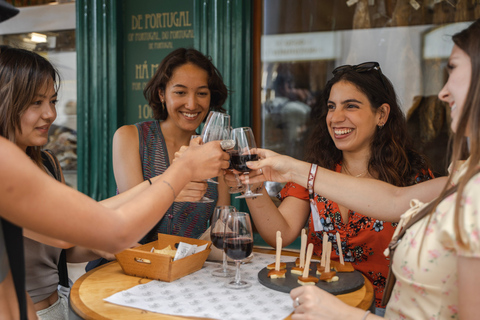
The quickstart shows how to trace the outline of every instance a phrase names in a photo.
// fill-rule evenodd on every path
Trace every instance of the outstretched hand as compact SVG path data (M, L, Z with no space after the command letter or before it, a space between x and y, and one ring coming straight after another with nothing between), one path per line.
M182 147L176 154L176 158L175 163L182 161L185 169L186 170L190 170L192 174L191 181L199 181L218 176L223 174L223 169L227 169L229 165L229 155L220 148L220 141L213 141L200 145L199 144L199 139L191 139L189 147Z
M291 157L279 154L267 149L256 148L251 150L252 153L257 153L260 160L256 161L247 162L247 166L253 170L256 170L262 174L256 175L249 175L249 183L251 184L265 181L284 182L293 181L292 170L302 162ZM242 181L244 181L246 177L241 176Z

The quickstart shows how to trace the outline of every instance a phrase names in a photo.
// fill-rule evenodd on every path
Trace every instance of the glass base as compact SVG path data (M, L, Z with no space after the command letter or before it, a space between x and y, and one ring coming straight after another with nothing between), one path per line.
M213 270L211 274L214 276L219 277L226 278L230 278L235 276L235 271L231 269L227 268L228 269L219 268L214 270Z
M234 197L237 199L246 198L252 198L254 197L263 196L263 193L257 193L249 192L251 193L246 192L248 193Z
M210 178L205 180L206 182L216 184L220 184L218 182Z
M207 197L202 197L200 200L196 201L190 201L193 203L210 203L214 202L214 200Z
M237 282L234 280L225 284L226 287L232 289L243 289L247 288L251 286L251 283L246 281L241 280L238 282Z

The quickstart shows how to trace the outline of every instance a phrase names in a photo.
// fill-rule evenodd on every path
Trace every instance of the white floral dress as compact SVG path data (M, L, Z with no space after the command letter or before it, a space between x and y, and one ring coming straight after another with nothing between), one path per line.
M456 193L443 200L437 207L430 220L426 217L415 224L406 232L394 255L392 268L397 280L387 307L385 317L389 319L427 319L431 320L448 319L458 319L458 303L457 260L458 256L480 258L480 174L476 174L469 182L464 190L462 203L464 216L460 226L463 231L462 236L466 242L468 249L464 249L457 243L454 228L454 212ZM457 183L465 171L467 162L458 168L453 177L453 184Z

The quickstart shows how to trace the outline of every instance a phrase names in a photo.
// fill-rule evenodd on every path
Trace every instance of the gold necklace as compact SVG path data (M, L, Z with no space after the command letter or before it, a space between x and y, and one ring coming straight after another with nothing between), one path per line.
M351 174L349 170L348 169L347 165L344 163L342 167L343 168L345 169L345 173L346 173L351 176L355 176L353 177L358 178L364 175L368 172L368 169L361 173L356 175Z

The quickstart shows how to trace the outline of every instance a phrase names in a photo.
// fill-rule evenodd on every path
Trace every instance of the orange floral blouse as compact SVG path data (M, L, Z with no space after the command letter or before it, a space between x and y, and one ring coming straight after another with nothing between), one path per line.
M314 254L321 256L322 252L323 232L328 232L328 241L332 243L332 260L338 260L338 244L336 238L336 232L340 233L342 250L345 262L351 262L353 266L370 280L374 287L377 307L382 307L381 302L389 267L389 262L383 254L391 239L397 224L373 219L351 210L349 212L349 218L347 222L342 220L338 204L315 193L314 198L324 230L320 232L315 232L311 214L308 221L308 243L314 243ZM290 196L309 201L308 189L289 181L281 191L279 195L280 201ZM415 183L423 182L434 177L429 171L416 176ZM341 165L337 164L335 172L341 172Z

